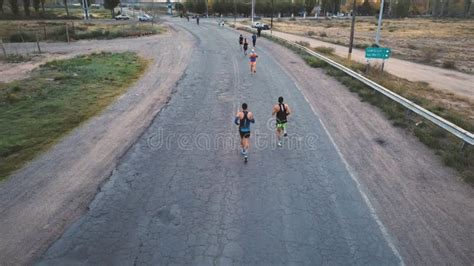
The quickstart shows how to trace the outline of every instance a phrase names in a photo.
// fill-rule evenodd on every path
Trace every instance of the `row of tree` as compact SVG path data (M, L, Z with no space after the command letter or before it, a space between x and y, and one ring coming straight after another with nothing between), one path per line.
M389 16L396 17L405 17L417 15L448 16L453 17L467 17L472 15L472 0L385 0L384 9L384 13ZM338 14L339 12L348 13L352 12L353 0L347 0L255 0L255 11L257 15L267 16L279 14L283 16L288 16L292 14L296 16L302 15L304 11L307 15L313 15L317 11L319 15ZM203 14L209 11L209 14L228 15L236 14L239 16L249 16L251 12L251 0L187 0L184 4L184 8L189 11ZM380 9L380 0L356 0L356 13L362 15L376 15Z
M5 15L4 4L8 4L9 9L14 16L20 16L20 4L23 8L23 12L26 17L30 17L32 15L30 11L31 5L32 3L33 8L37 14L45 15L45 5L47 2L47 0L0 0L0 13ZM112 18L114 15L114 10L119 4L121 0L104 0L104 7L112 11ZM73 2L71 0L62 0L63 5L65 9L67 17L70 17L69 8L69 2ZM88 5L90 6L95 0L87 0ZM75 0L74 2L82 4L82 0ZM41 12L39 11L41 7Z
M46 0L22 0L23 9L25 14L25 15L30 16L30 9L32 3L35 12L39 13L40 7L43 13L44 11L44 7ZM18 15L20 11L19 4L20 3L16 0L8 0L8 2L10 9L12 13ZM4 14L4 0L0 0L0 10L1 14Z

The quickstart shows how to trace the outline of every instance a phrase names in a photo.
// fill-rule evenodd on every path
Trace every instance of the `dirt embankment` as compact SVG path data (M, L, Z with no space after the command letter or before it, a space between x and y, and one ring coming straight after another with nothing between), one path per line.
M258 45L263 45L278 55L277 60L294 79L329 131L351 168L358 177L368 194L380 217L392 236L406 264L469 265L474 261L474 189L459 179L457 173L443 165L439 159L413 136L407 134L403 129L395 128L381 112L367 103L361 102L358 97L338 82L324 73L321 69L309 68L301 58L285 48L261 38ZM320 86L313 86L316 82Z
M44 251L52 241L56 239L70 223L82 215L100 185L110 174L119 158L134 142L168 100L175 84L180 78L189 61L194 42L191 35L181 30L170 28L166 34L135 39L119 39L112 41L84 41L71 44L57 43L45 44L43 48L46 54L61 54L68 56L101 51L136 51L142 56L153 61L148 71L132 88L99 116L91 119L75 130L49 151L31 162L0 185L0 243L0 261L6 265L27 264Z

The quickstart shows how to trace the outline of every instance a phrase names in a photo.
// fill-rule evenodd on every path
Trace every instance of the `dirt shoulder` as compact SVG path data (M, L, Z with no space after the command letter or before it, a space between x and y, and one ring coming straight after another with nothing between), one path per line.
M333 138L352 170L357 176L382 221L389 231L406 264L410 265L425 264L435 264L470 265L474 259L474 193L474 189L459 179L457 173L447 167L427 148L413 136L407 134L403 129L395 128L381 112L367 103L361 102L358 97L334 79L327 75L320 69L309 68L299 56L280 46L262 38L257 43L272 50L280 64L288 71L319 116Z
M96 193L99 186L112 172L118 159L133 143L167 102L175 84L179 80L189 61L194 42L191 35L181 30L170 28L166 34L135 39L120 39L112 41L90 41L78 42L70 45L51 43L44 46L44 52L65 54L69 56L100 51L136 51L142 56L153 61L148 71L131 89L99 116L89 120L66 137L50 150L25 166L0 185L0 236L0 261L6 265L28 264L44 251L63 231L70 223L81 216Z

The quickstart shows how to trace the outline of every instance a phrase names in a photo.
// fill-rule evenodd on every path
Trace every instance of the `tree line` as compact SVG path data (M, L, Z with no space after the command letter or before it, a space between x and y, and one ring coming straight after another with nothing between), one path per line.
M385 0L384 7L384 15L391 17L406 17L424 15L439 17L468 17L472 15L472 0ZM258 16L263 16L267 17L271 15L292 16L301 16L304 12L308 15L312 15L316 12L323 16L328 15L334 15L340 13L352 13L353 1L351 0L255 0L255 11ZM238 16L250 16L251 10L251 0L186 0L182 6L184 11L203 14L207 12L210 14L230 16L235 14ZM377 14L380 9L380 0L356 0L356 14L369 16Z
M6 14L5 9L7 5L12 15L16 17L23 15L26 17L30 17L34 14L31 13L31 7L33 7L36 16L43 16L46 14L45 7L49 0L0 0L0 14ZM112 16L114 16L114 9L120 4L120 0L104 0L104 8L111 10ZM82 0L73 0L75 1L67 0L62 0L62 3L65 9L66 16L70 18L69 5L71 2L76 3L80 3L82 6ZM86 0L89 7L94 3L94 0ZM23 14L20 13L21 8Z

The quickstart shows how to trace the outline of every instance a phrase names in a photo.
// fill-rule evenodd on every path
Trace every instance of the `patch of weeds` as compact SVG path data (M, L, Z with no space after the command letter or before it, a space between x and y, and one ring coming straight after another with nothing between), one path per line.
M437 58L437 53L436 49L432 48L427 48L423 50L422 49L421 59L422 57L422 62L426 63L430 63L435 61Z
M326 32L320 32L319 35L321 37L327 37L328 36Z
M333 55L335 51L336 50L332 47L320 46L316 47L313 48L314 51L329 55Z
M0 56L0 62L13 63L17 63L26 62L32 60L32 56L27 55L15 54L8 54L6 58L2 56Z
M308 36L310 37L315 35L317 34L313 31L308 31L307 33L307 37Z
M305 41L297 41L296 43L302 46L306 47L310 47L310 43Z
M364 49L369 47L372 45L365 43L358 43L354 44L354 47L361 49Z
M451 60L444 60L442 64L442 67L448 69L456 69L455 61Z
M13 43L26 42L35 42L36 40L36 35L32 34L33 33L20 32L18 33L14 33L9 36L9 41Z
M312 56L307 55L303 57L304 61L310 66L314 68L322 68L327 67L327 63L313 56Z

